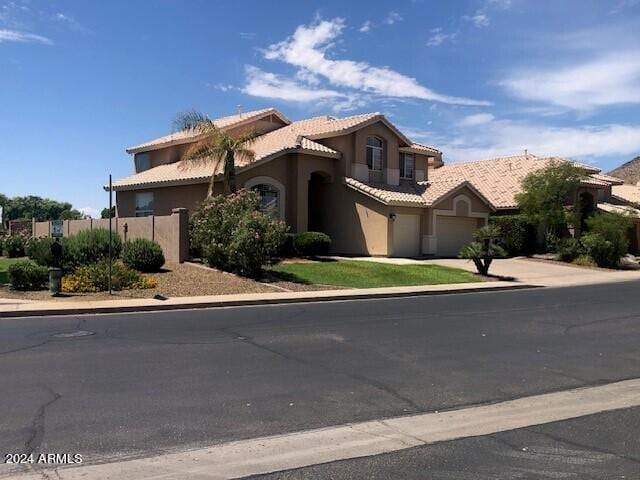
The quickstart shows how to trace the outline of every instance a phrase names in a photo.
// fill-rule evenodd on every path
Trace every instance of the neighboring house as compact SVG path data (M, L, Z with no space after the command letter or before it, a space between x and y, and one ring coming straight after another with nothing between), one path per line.
M487 222L490 212L515 210L514 197L526 173L544 167L549 160L530 155L443 166L442 153L435 148L413 142L380 113L370 113L342 118L323 116L293 122L272 108L215 119L216 125L232 134L251 131L259 135L250 147L255 153L254 159L236 158L238 186L257 190L261 194L263 208L287 223L293 232L312 230L328 233L333 241L332 250L336 253L386 256L457 255L462 246L472 240L473 231ZM127 149L134 157L135 174L115 182L117 213L120 217L170 214L173 208L182 207L193 213L204 199L213 164L192 168L180 159L186 149L198 137L186 132L179 132ZM611 182L595 168L583 166L590 176L582 193L592 195L592 203L610 198ZM214 194L223 192L221 173L214 187Z

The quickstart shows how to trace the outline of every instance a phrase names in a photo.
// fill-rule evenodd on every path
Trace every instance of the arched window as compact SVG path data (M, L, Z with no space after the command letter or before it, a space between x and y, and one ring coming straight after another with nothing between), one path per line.
M261 183L252 187L252 190L256 191L260 196L260 210L264 213L275 218L280 217L280 194L279 190L270 184Z
M383 167L383 142L380 138L376 137L368 137L366 147L366 156L367 164L370 170L377 171L382 171Z

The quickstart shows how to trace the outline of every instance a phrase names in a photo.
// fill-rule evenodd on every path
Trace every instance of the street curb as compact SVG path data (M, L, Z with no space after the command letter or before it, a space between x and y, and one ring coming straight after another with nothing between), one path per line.
M461 288L455 288L439 290L422 290L395 292L368 292L364 291L360 292L335 294L330 296L314 296L283 298L237 299L223 299L207 301L162 304L164 303L140 305L85 307L73 307L69 308L62 305L58 308L8 311L0 311L0 318L12 318L42 316L62 316L88 314L123 313L199 309L230 307L241 307L267 305L341 301L350 300L400 298L406 297L460 294L484 292L511 291L524 289L541 288L541 285L525 284L498 285L465 289Z

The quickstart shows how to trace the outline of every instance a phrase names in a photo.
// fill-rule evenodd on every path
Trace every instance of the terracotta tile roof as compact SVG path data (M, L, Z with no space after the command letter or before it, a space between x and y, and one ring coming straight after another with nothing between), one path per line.
M613 213L625 214L635 218L640 218L640 210L629 206L623 205L618 205L607 203L599 203L597 206L598 209L606 212Z
M401 147L400 150L403 151L414 151L418 153L430 155L443 153L434 147L429 146L413 142L409 147Z
M275 156L294 151L336 158L340 158L340 153L316 142L300 136L295 130L288 126L273 131L259 137L249 146L254 153L254 159L240 157L236 158L236 164L239 172L259 162L264 161ZM139 187L165 186L206 182L210 177L216 162L202 165L194 166L182 161L169 164L161 165L116 181L113 185L115 190L124 190ZM222 165L217 165L216 174L220 174L222 170Z
M187 143L193 141L199 137L198 133L187 131L176 132L126 149L128 153L135 153L149 149L155 149L178 144ZM222 117L213 120L217 128L223 129L239 125L272 114L276 115L287 123L291 123L284 115L274 108L263 109Z
M634 204L640 205L640 186L624 184L625 185L614 185L612 188L612 197L622 201Z
M596 180L600 180L612 185L620 185L624 184L624 181L616 177L600 173L595 173L590 176Z
M430 180L437 181L464 178L477 188L491 203L496 209L508 209L517 208L516 195L521 192L521 182L528 174L544 168L554 161L570 161L556 157L541 158L534 155L528 154L474 161L462 163L444 165L429 172ZM597 177L593 174L599 174L600 170L592 166L571 162L585 170L587 174L591 174L584 183L589 185L606 186L611 184L602 178Z
M469 182L465 179L454 179L438 182L427 181L423 182L402 183L397 186L389 185L381 183L363 182L346 176L345 182L349 187L368 195L385 204L397 206L407 206L428 207L433 206L450 194L462 187L467 186L477 193L480 198L489 204L488 200Z
M393 186L380 183L366 182L362 182L350 177L346 177L345 180L346 185L354 189L370 196L381 202L389 205L406 206L426 206L426 202L422 195L426 190L426 186L415 183L401 184L397 186Z

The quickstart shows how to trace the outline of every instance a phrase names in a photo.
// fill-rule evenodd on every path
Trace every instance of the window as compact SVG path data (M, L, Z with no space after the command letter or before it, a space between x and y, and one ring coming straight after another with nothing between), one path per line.
M414 179L414 158L413 154L401 152L400 155L400 178L410 179Z
M150 169L150 157L149 153L140 153L135 155L135 163L136 173L137 173Z
M383 165L383 141L376 137L367 137L366 156L367 164L370 170L377 171L382 171Z
M260 196L260 210L264 213L274 218L279 218L280 214L280 191L272 185L262 183L254 186L252 190L256 191Z
M135 217L141 217L153 215L153 210L154 196L153 192L144 192L142 193L136 193L135 200L136 200Z

